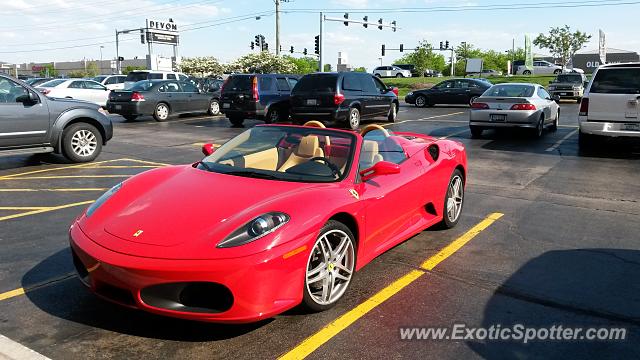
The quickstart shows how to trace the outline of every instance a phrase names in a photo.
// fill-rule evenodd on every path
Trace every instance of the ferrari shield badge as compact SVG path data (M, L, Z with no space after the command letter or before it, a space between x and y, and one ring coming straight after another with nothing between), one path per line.
M350 194L356 199L359 200L359 195L357 191L353 189L349 189Z
M133 235L133 237L139 237L143 232L143 230L137 230Z

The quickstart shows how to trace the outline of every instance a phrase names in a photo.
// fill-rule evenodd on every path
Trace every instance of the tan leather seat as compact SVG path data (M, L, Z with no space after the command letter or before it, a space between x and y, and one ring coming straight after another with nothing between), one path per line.
M369 140L364 140L363 143L359 161L360 166L360 170L368 169L380 161L383 161L383 157L379 153L379 147L377 142Z
M280 168L279 171L283 172L292 167L298 165L307 161L314 157L324 157L324 152L321 147L320 149L318 137L314 135L309 135L302 138L299 145Z

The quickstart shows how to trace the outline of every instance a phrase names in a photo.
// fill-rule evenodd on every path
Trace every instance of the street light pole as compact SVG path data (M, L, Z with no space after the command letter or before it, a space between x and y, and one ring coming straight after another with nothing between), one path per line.
M276 28L275 39L276 45L275 43L276 51L276 55L280 55L280 0L273 0L275 1L276 11Z
M323 50L324 36L323 32L324 22L324 16L323 12L320 12L320 26L318 46L319 54L318 53L319 61L318 59L319 67L319 72L323 72L324 70L323 55Z
M115 44L116 48L116 72L117 74L121 74L121 66L119 58L119 34L118 30L116 28L115 32L116 36L116 40Z

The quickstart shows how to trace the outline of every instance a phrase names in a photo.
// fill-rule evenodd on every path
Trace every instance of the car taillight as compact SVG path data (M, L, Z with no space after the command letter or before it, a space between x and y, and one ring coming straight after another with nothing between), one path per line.
M514 104L511 108L511 110L536 110L536 106L533 104L525 103L521 103L523 104Z
M392 91L396 96L397 97L399 93L399 91L398 87L394 87L393 86Z
M581 100L579 112L579 116L588 116L589 104L589 99L587 98L582 98Z
M255 101L259 101L258 85L258 81L257 76L254 76L252 82L252 92L253 100Z
M144 97L141 93L135 92L133 92L131 96L131 101L135 102L144 101L145 101Z
M489 109L489 105L485 103L474 102L471 104L471 108L474 109Z
M339 105L345 100L345 96L343 94L337 93L335 94L334 95L334 103L335 105Z
M229 81L229 80L231 77L229 76L223 83L220 89L221 93L223 92L225 87Z

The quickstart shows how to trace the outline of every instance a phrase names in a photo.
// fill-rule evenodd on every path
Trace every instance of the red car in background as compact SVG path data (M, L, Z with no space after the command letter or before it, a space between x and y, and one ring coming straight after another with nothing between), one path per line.
M84 284L101 297L123 305L173 317L214 322L250 322L272 317L302 303L309 311L322 311L335 305L349 287L353 274L381 253L433 225L455 226L460 218L463 203L467 160L464 147L458 142L409 133L392 133L377 125L369 125L360 132L327 129L319 122L310 122L304 126L282 125L256 126L235 137L214 151L211 145L204 145L205 158L193 165L171 166L145 172L129 179L109 190L76 219L70 229L70 241L75 267Z

